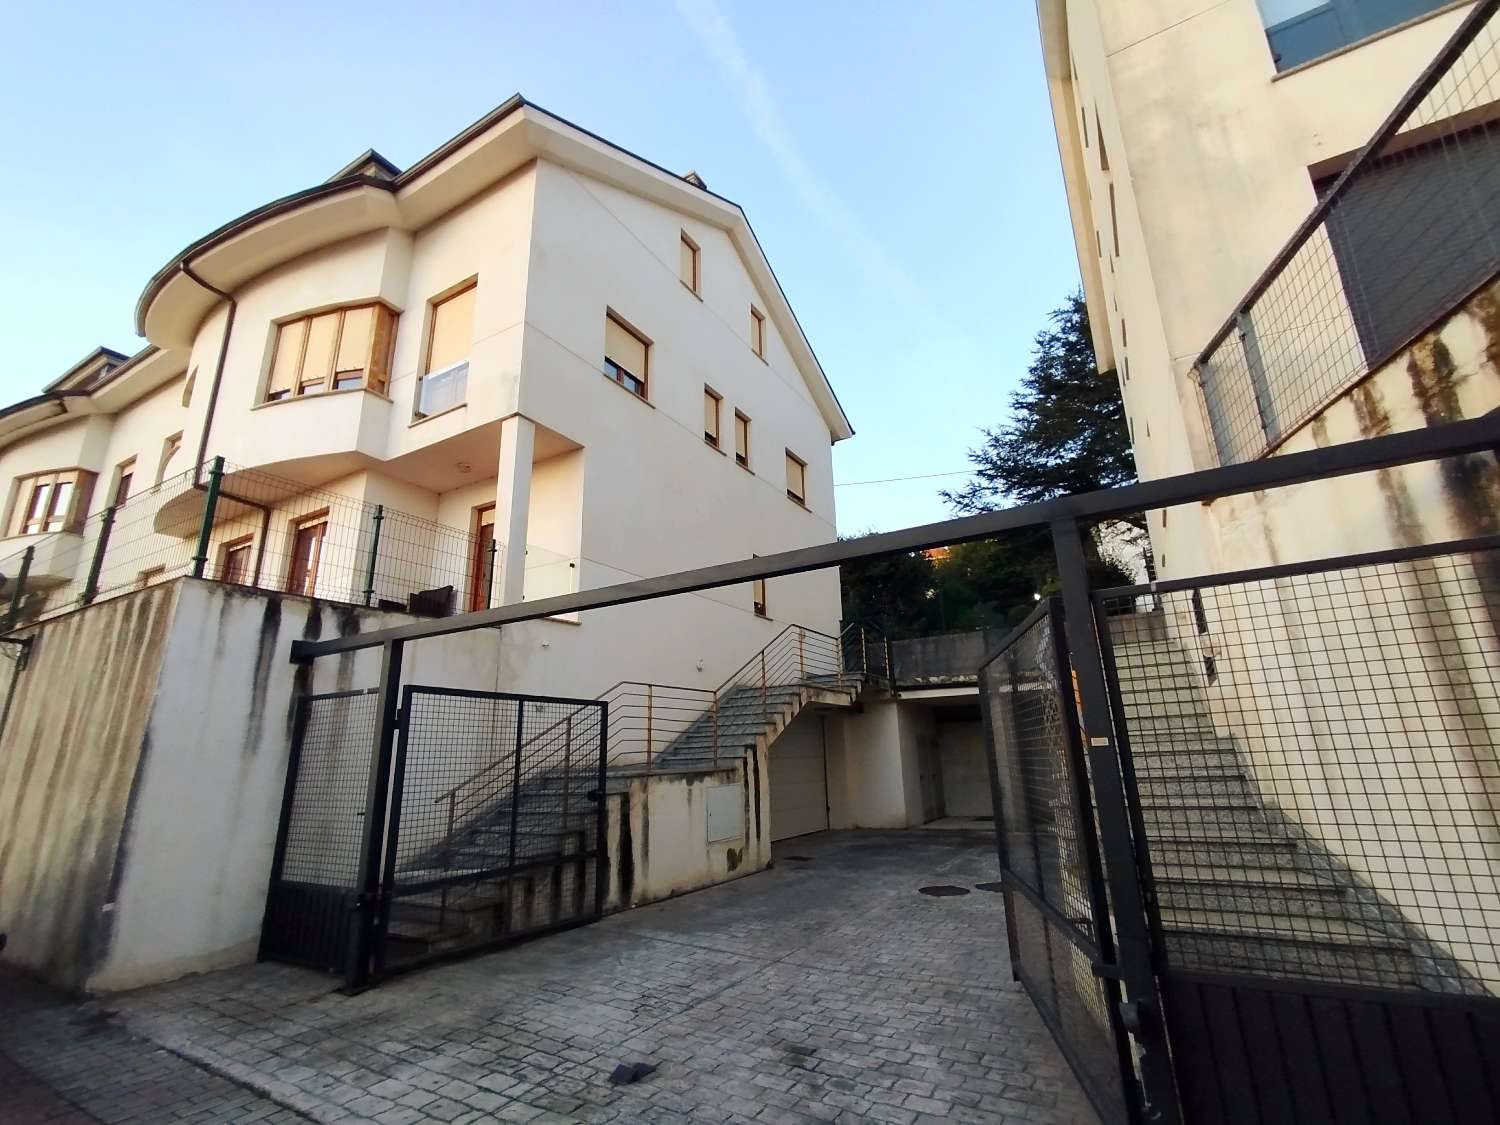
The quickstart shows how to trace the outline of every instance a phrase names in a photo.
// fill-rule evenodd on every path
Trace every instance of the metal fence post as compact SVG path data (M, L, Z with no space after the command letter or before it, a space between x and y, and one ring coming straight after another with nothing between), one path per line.
M718 694L716 689L711 707L713 731L714 763L715 768L719 767L720 753L720 731Z
M522 775L522 748L524 740L524 701L517 699L516 704L516 718L514 764L511 797L512 809L509 842L509 867L514 870L518 846ZM509 905L506 912L510 914Z
M377 561L383 520L383 505L377 504L373 515L371 540L369 552L364 593L364 605L368 607L373 603Z
M211 464L203 514L197 547L193 560L192 577L202 579L205 571L221 486L224 466L224 457L220 456L215 458Z
M646 689L646 764L648 772L652 766L653 748L653 686L648 682Z
M1136 1041L1144 1121L1176 1124L1180 1119L1165 1023L1157 992L1151 952L1149 924L1137 874L1128 803L1117 750L1103 661L1097 636L1084 551L1079 527L1073 519L1060 519L1050 525L1061 585L1067 643L1074 671L1082 729L1097 812L1101 846L1115 922L1117 973L1125 994L1119 1020Z
M101 571L117 508L112 505L103 509L98 537L84 589L80 599L81 604L87 606L96 598Z
M364 828L350 957L345 972L345 991L360 990L370 982L372 955L382 894L382 859L386 844L387 814L395 734L400 720L400 688L404 640L391 640L383 644L376 710L377 714L364 813Z
M484 585L484 592L483 607L487 609L491 608L493 593L493 585L498 549L498 541L491 539L488 547L487 570Z
M761 649L759 656L761 694L763 717L763 722L769 723L768 690L765 649Z
M26 584L35 553L35 545L25 548L20 566L15 582L4 625L7 631L12 628L19 617Z

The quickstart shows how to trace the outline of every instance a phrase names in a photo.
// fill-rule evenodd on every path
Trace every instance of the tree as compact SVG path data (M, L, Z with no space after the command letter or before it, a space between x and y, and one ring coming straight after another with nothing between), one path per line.
M860 621L876 625L892 638L919 636L939 630L934 569L931 559L921 552L905 552L897 555L842 565L840 569L843 615L846 621Z
M1129 483L1137 479L1123 403L1114 377L1098 372L1084 296L1077 291L1049 315L1052 327L1037 333L1035 353L1019 389L1010 395L1011 419L997 427L984 429L984 443L968 452L976 477L954 492L945 490L940 494L959 514L989 511L1008 504L1032 502Z

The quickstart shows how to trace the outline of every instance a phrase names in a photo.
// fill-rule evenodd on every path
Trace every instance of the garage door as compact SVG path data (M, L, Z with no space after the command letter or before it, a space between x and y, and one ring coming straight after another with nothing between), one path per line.
M804 714L791 724L772 746L770 757L770 813L772 841L828 829L827 798L822 717Z

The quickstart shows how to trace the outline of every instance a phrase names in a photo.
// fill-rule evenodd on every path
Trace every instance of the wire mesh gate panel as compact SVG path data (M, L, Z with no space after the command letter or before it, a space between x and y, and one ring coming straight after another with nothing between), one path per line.
M1113 962L1113 937L1099 857L1096 821L1081 738L1071 670L1061 628L1062 608L1055 599L1043 603L980 669L979 684L987 736L1012 966L1104 1121L1136 1120L1138 1109L1127 1039L1120 1024L1118 982L1095 975L1094 965Z
M595 920L601 915L606 887L604 836L607 704L596 700L575 700L413 686L404 689L395 764L376 961L377 973Z
M373 689L299 697L296 707L286 786L261 935L260 956L340 973L345 972L354 953L371 764L379 721L377 697Z
M1157 967L1184 1116L1194 1122L1472 1122L1500 1120L1500 589L1500 538L1491 538L1097 593L1118 734L1133 790L1139 874L1147 888Z

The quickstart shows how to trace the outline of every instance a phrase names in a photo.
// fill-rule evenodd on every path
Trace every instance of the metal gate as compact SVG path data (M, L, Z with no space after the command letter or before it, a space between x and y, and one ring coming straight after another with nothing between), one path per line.
M1105 591L1042 604L981 670L1014 967L1105 1121L1459 1123L1500 1120L1500 602L1500 536ZM1149 941L1134 945L1119 937L1131 910L1141 910ZM1107 694L1104 720L1088 711L1100 686Z
M992 655L979 672L980 700L990 741L989 760L1012 966L1102 1118L1108 1122L1138 1118L1139 1109L1116 977L1098 975L1095 968L1115 961L1114 941L1098 846L1098 828L1079 728L1072 673L1058 599L1047 599Z
M285 795L262 933L261 956L333 971L356 989L391 972L596 920L601 915L606 888L605 825L606 703L412 685L401 689L399 707L388 706L380 689L307 696L298 701Z

